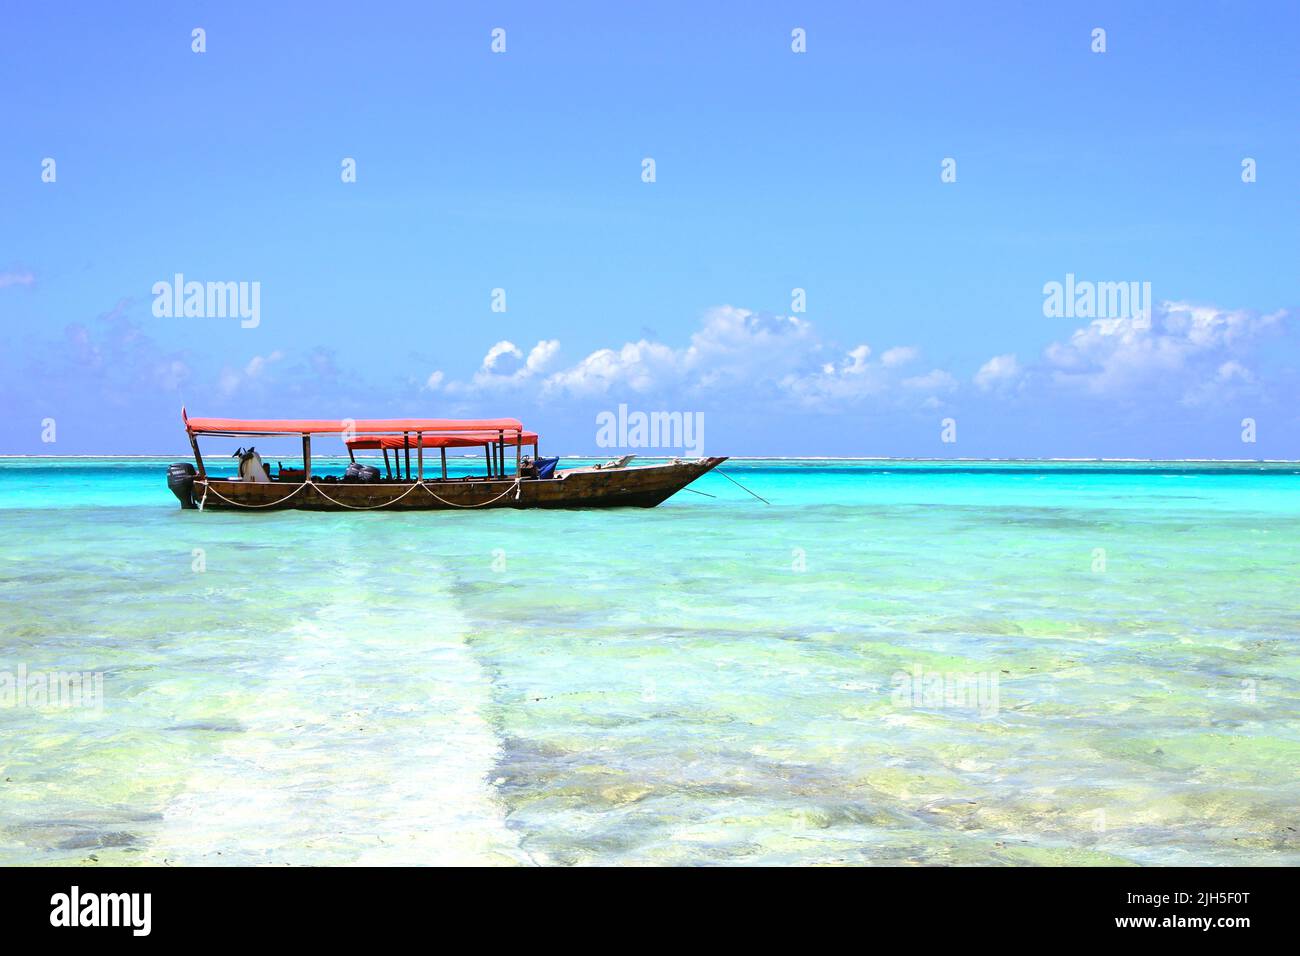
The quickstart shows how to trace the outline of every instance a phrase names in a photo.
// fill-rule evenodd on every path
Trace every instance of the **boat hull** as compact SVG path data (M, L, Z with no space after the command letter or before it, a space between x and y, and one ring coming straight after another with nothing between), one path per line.
M330 511L367 510L459 510L485 508L569 508L654 507L727 459L721 456L673 463L608 469L584 468L561 471L551 479L471 479L427 480L423 482L388 481L372 484L349 482L278 482L256 483L214 478L195 478L192 494L203 509L244 511L303 510Z

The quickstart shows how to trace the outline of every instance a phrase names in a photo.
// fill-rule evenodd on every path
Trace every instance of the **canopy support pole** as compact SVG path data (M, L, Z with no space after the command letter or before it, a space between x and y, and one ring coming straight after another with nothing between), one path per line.
M196 436L191 432L187 432L195 458L199 477L206 478L205 466L201 455L199 449Z
M411 468L410 453L409 432L403 432L405 466L405 477L408 482L410 480Z
M516 431L515 435L516 461L516 478L521 477L522 432Z
M441 458L442 480L447 480L447 474L446 447L442 447L441 450Z
M303 433L304 481L310 481L311 477L311 442L310 433Z
M417 432L417 440L418 480L423 482L423 447L422 432Z
M492 461L490 449L490 443L484 445L485 453L485 458L487 465L487 476L490 480L492 477Z
M390 480L392 477L392 469L387 448L383 448L382 451L385 465L386 475Z

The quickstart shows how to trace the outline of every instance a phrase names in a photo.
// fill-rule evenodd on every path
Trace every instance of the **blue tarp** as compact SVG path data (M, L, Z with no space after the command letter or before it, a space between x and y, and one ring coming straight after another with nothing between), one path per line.
M554 472L559 461L559 457L538 457L535 462L537 471L538 478L545 479L549 479L554 476Z

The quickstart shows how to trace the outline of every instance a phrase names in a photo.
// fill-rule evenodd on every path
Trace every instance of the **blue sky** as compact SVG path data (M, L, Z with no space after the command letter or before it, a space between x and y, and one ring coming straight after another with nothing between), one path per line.
M7 103L0 159L0 315L9 345L0 356L0 453L179 452L179 413L229 416L515 415L543 433L544 451L594 452L597 413L618 408L704 412L709 453L778 455L1300 457L1298 14L1294 3L963 4L567 3L289 5L167 2L114 7L55 3L14 7L0 36L0 79ZM259 282L260 321L154 315L153 285L179 272L189 280ZM1071 275L1094 282L1150 282L1151 320L1045 317L1043 286ZM340 181L343 158L356 159L357 182ZM792 29L806 30L807 53L791 52ZM192 28L206 30L206 53L192 52ZM1256 443L1241 442L1244 417L1256 420ZM941 162L956 159L956 182L941 182ZM505 29L506 52L492 53L492 29ZM1257 182L1242 183L1244 158L1256 160ZM1106 52L1091 52L1095 27L1106 29ZM56 421L57 442L41 442L44 419ZM492 311L492 289L505 289L506 312ZM44 158L55 159L55 182L41 181ZM956 443L941 441L946 418L956 421ZM644 158L654 158L656 181L642 182ZM806 311L793 309L794 288L806 289Z

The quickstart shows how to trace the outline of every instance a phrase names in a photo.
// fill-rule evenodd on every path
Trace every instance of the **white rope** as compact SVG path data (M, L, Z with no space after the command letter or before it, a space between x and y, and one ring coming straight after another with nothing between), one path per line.
M305 482L301 484L288 494L279 500L272 502L257 504L251 504L234 501L224 496L211 485L209 480L205 485L204 500L209 490L215 495L222 500L233 506L247 508L262 508L271 507L282 503L295 495L310 482Z
M516 478L515 482L499 495L487 501L474 504L463 505L448 501L438 496L427 485L423 486L432 498L450 507L461 508L473 508L482 507L494 503L502 498L513 490L519 492L521 489L521 478ZM515 497L518 499L518 492Z
M449 507L462 508L477 508L492 504L509 494L512 490L516 492L516 501L521 495L521 479L517 478L514 483L500 494L490 500L473 504L459 504L442 498L433 492L430 487L421 480L414 483L399 496L377 505L363 506L354 506L335 500L326 494L315 482L305 481L284 497L273 502L254 504L244 503L231 500L212 487L210 481L205 481L205 491L198 510L203 510L208 491L229 504L236 507L255 509L272 507L283 503L291 498L305 487L310 484L318 494L327 501L336 506L351 510L375 510L387 507L403 499L418 487L422 487L431 497Z
M351 510L375 510L389 506L401 500L417 487L423 484L422 480L411 485L407 490L397 497L378 505L364 506L354 506L341 502L335 500L326 495L319 485L312 484L316 491L321 497L335 505L341 507Z

